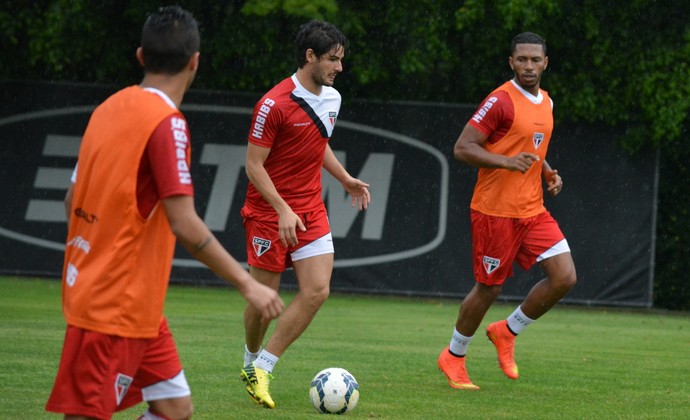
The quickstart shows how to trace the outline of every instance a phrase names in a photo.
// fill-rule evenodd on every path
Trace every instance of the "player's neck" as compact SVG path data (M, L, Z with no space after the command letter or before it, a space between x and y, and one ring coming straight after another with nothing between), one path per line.
M175 104L178 109L182 102L183 97L187 89L187 82L178 76L171 76L169 75L146 73L140 84L141 88L154 88L159 90L166 94Z
M306 72L302 69L298 69L296 73L296 77L300 84L306 89L310 92L319 97L322 91L323 85L316 83L312 77Z
M535 85L527 87L521 84L518 77L513 78L513 82L523 90L528 93L536 97L539 95L540 86L539 82Z

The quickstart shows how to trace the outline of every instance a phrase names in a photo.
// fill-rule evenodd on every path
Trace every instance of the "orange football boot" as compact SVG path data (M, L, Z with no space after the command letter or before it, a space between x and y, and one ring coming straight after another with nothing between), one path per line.
M453 388L471 390L477 390L480 388L472 383L468 376L465 366L465 358L452 355L449 350L449 346L446 346L440 354L438 360L438 367L446 377L450 386Z
M496 348L498 357L498 362L505 375L512 379L516 379L519 377L518 368L514 360L514 345L516 337L508 328L506 319L490 324L487 328L486 335Z

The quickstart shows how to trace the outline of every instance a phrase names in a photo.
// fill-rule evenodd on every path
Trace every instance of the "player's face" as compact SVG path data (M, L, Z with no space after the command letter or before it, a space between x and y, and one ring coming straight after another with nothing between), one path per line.
M538 91L541 77L548 64L548 57L545 56L543 46L538 44L517 44L515 52L509 57L509 63L515 74L515 81L524 89L536 95Z
M333 86L336 75L343 71L342 61L345 54L344 48L341 46L336 46L328 52L319 57L315 64L312 74L312 78L317 85L326 86Z

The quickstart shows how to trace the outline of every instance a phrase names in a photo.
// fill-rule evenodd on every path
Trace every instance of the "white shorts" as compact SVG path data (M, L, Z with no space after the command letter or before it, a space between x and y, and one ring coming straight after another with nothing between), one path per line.
M176 376L169 380L159 382L150 386L146 387L141 390L142 394L142 399L147 402L165 399L179 398L191 395L191 392L183 370Z
M332 234L329 231L329 233L321 237L302 247L290 254L291 260L296 261L311 257L330 253L334 253Z
M552 247L537 257L536 261L539 262L557 255L571 251L568 244L566 239L563 239L557 243Z

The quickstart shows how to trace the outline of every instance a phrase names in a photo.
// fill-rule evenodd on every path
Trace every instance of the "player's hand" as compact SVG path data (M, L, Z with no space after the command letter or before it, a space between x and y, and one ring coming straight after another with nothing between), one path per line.
M371 200L370 193L368 189L370 185L358 179L354 178L350 178L342 184L346 192L351 196L353 208L358 208L360 211L368 208L368 206Z
M513 157L509 157L504 165L505 169L512 171L519 171L524 174L531 167L533 163L539 161L539 156L535 154L525 152L521 152L521 153Z
M263 321L267 322L278 317L283 311L285 306L283 301L275 290L256 281L251 281L252 285L248 288L244 294L244 296L248 303L255 307L260 313Z
M563 184L562 178L558 175L558 171L552 169L550 170L545 170L543 173L544 178L547 183L547 191L551 196L555 196L561 192Z
M303 232L306 231L306 227L300 217L290 210L279 215L279 237L284 246L294 246L298 244L297 233L297 229L299 229Z

